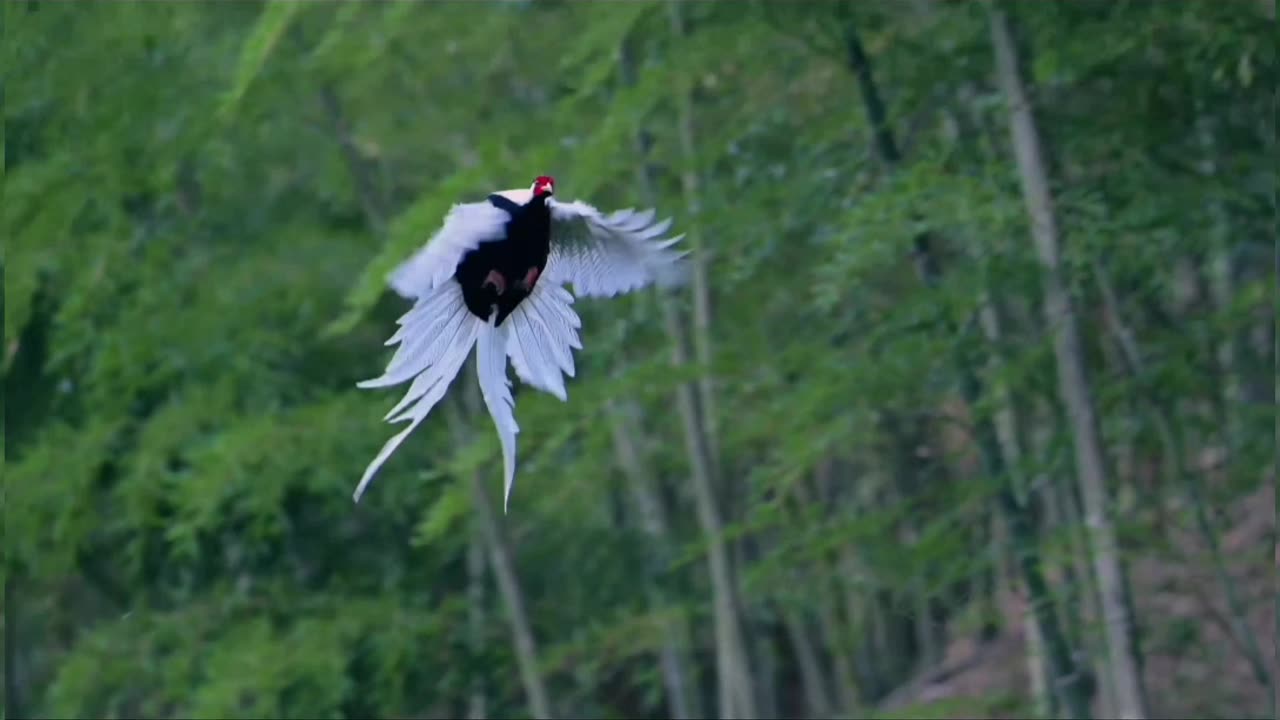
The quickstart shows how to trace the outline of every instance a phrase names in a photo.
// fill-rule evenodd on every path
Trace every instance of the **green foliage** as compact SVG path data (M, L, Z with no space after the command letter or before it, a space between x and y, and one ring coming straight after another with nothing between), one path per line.
M396 398L353 387L379 371L401 302L386 291L386 274L432 234L451 204L551 173L563 194L609 208L654 205L700 246L709 266L712 358L673 367L669 334L655 296L579 302L585 344L567 404L519 386L520 466L510 514L501 518L557 713L640 718L669 712L655 658L672 623L688 628L690 664L709 708L716 663L704 535L696 522L684 433L673 399L678 384L713 377L721 502L751 637L778 655L779 713L801 714L794 648L775 625L832 622L818 638L829 683L855 685L865 715L920 662L915 601L938 604L942 626L976 614L1008 552L988 537L993 496L1011 483L1037 514L1067 495L1073 464L1041 302L1040 274L992 71L986 15L978 4L689 4L686 38L672 32L667 3L536 2L509 3L5 4L4 343L8 628L18 649L7 717L398 717L461 714L478 686L495 718L529 713L503 602L485 578L479 608L470 607L467 559L477 513L473 476L497 495L501 463L490 423L462 400L423 423L358 506L349 497L364 465L394 430L379 420ZM1214 496L1222 502L1257 489L1267 463L1275 410L1257 389L1274 380L1274 279L1260 263L1273 220L1274 43L1247 11L1229 4L1089 3L1018 4L1038 114L1050 147L1069 284L1079 311L1103 429L1115 464L1166 466L1155 411L1173 412L1188 455L1238 452ZM844 41L852 31L865 46L904 160L894 168L878 159ZM625 404L668 527L660 539L647 534L610 421ZM1134 469L1115 491L1134 510L1121 529L1135 555L1152 543L1174 480L1142 480ZM976 429L1014 403L1023 409L1022 452L998 473L977 452ZM1029 705L999 694L882 712L878 717L1018 715ZM1038 545L1061 598L1079 527L1071 519L1046 521ZM1110 314L1117 310L1146 361L1141 374L1127 369ZM928 232L941 279L923 283L912 240ZM966 403L955 358L975 357L984 394ZM993 298L1006 316L993 339L975 318ZM1194 627L1172 625L1157 636L1179 647L1201 637ZM1235 257L1229 287L1214 295L1213 262ZM681 108L691 113L694 148L680 143ZM1227 379L1243 387L1239 408L1222 399ZM684 319L693 302L679 293L667 299ZM826 667L846 655L855 678ZM1235 366L1224 367L1219 349L1233 342ZM1118 308L1101 309L1107 286L1117 291ZM475 393L467 372L450 393Z

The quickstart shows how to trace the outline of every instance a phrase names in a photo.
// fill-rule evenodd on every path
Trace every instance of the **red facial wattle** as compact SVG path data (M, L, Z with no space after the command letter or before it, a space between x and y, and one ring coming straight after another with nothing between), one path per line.
M554 194L554 179L548 176L538 176L534 182L534 195L538 196Z

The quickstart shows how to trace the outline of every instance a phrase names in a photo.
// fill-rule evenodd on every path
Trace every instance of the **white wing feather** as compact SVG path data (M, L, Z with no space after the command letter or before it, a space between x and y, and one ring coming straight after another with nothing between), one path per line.
M688 253L670 250L684 235L661 239L672 223L670 219L653 222L654 211L621 210L605 215L592 206L580 201L565 203L548 200L552 219L550 255L545 278L555 284L571 283L575 295L591 297L609 297L635 290L651 284L669 286L685 281L685 269L680 260Z
M507 212L485 200L480 202L456 204L449 211L442 226L424 247L395 269L388 278L388 282L394 291L407 298L416 298L438 287L453 276L465 253L477 247L483 242L501 239L505 234L505 225L511 217Z

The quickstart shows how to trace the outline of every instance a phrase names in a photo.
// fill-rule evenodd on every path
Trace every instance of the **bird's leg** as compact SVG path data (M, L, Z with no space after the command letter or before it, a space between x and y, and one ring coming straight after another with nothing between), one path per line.
M540 274L538 268L535 266L530 268L526 273L520 284L521 288L527 291L531 290L536 282Z
M506 281L502 274L496 270L491 270L486 277L482 284L482 288L492 285L498 296L502 295L505 291Z

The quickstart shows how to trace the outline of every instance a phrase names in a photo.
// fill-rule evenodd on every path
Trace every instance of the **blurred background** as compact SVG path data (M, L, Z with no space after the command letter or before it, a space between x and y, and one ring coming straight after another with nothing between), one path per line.
M1267 1L948 3L930 2L535 2L495 3L5 3L4 402L6 468L5 718L418 718L1271 717L1275 706L1275 8ZM396 428L380 422L402 390L358 391L354 382L381 374L404 302L385 289L385 274L431 236L450 204L529 184L537 174L555 175L560 199L670 214L696 254L688 288L578 304L585 340L567 402L517 386L520 464L509 515L500 513L501 454L468 368L442 404L385 468L358 506L350 495L366 464Z

